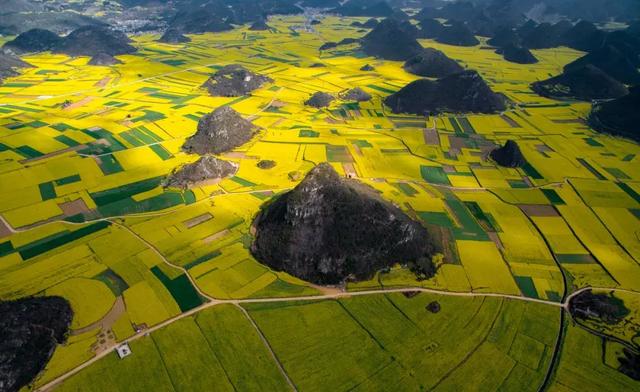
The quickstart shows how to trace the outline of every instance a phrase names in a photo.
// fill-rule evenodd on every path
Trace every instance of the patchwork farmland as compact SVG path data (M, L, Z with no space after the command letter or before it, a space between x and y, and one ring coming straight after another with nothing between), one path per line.
M565 47L533 51L540 64L517 65L482 47L451 46L422 38L420 44L441 50L466 68L477 70L493 89L511 99L515 106L502 114L418 116L393 114L381 101L418 77L403 71L402 63L367 57L356 44L319 52L321 44L364 35L350 23L367 19L327 17L311 33L295 29L306 21L300 16L271 17L271 30L255 32L243 27L227 32L192 35L189 44L159 44L157 34L133 37L139 52L121 56L122 64L107 67L87 65L88 58L46 53L22 57L32 65L0 86L0 299L11 300L27 296L58 295L68 299L74 311L69 340L58 348L30 389L71 391L118 390L389 390L456 390L470 382L479 390L538 390L542 384L554 390L639 390L640 384L617 370L617 360L625 346L638 347L640 272L640 146L628 140L594 132L586 123L590 104L544 98L532 93L528 84L555 75L583 53ZM319 287L260 263L252 256L253 220L265 202L294 188L314 166L327 161L342 176L358 179L436 233L442 248L434 277L420 280L406 265L397 264L370 279L335 288ZM195 133L200 117L221 106L229 106L260 128L250 142L218 157L239 167L234 176L184 189L164 187L164 180L173 170L196 159L180 149L186 138ZM576 321L566 311L569 299L589 287L620 299L631 309L624 326L607 328ZM247 96L212 97L201 87L211 74L229 64L238 64L274 80ZM373 96L372 101L355 103L338 100L322 110L302 104L317 90L338 95L357 86ZM489 151L508 140L516 140L528 162L521 168L503 168L488 158ZM120 360L112 349L127 342L133 354ZM439 312L424 310L435 301ZM274 161L272 167L259 167L261 161ZM360 70L368 63L374 71Z

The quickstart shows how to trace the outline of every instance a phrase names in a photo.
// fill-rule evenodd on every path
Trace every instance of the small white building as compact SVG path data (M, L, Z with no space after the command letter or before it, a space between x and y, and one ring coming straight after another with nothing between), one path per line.
M125 343L121 345L116 347L116 352L120 359L122 359L132 354L130 347L127 343Z

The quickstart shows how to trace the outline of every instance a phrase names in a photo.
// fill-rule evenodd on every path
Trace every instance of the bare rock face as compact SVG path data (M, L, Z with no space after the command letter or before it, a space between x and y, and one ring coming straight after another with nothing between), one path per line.
M434 269L430 259L436 250L425 227L413 220L392 204L382 199L375 190L357 181L340 177L328 163L323 163L311 170L299 185L291 191L280 196L264 207L255 220L256 236L251 250L256 259L278 271L285 271L294 276L318 284L336 284L348 280L368 280L379 270L397 263L409 263L420 259L428 261L430 267L429 274L433 275Z
M13 301L0 301L0 357L0 391L17 391L32 382L43 369L52 356L57 344L65 343L73 315L70 304L62 297L35 297L21 299Z
M195 162L182 166L173 171L164 184L165 187L172 187L186 189L191 187L196 184L210 180L221 179L230 176L236 171L236 167L230 162L218 159L213 156L208 155L202 157Z
M309 99L304 102L305 105L317 108L321 108L328 107L331 103L336 98L330 94L323 92L315 92Z
M191 40L190 38L182 34L179 30L175 29L168 29L161 37L158 42L170 44L177 44L190 42Z
M372 100L372 96L360 88L356 87L346 92L341 98L347 101L364 102Z
M274 82L268 77L254 73L239 65L228 65L221 69L209 78L203 85L209 92L211 96L234 97L246 95L259 88L266 83Z
M524 165L526 161L517 143L512 140L508 140L504 146L498 148L491 151L490 155L493 160L497 162L500 166L512 168L520 167Z
M461 65L454 60L450 58L440 51L432 48L425 48L423 51L405 62L403 67L408 72L417 75L426 77L439 78L455 73L463 71L464 69Z
M89 65L100 66L110 66L114 65L121 64L122 62L113 56L110 55L106 53L98 53L90 59L88 63Z
M494 113L502 111L506 108L504 96L494 93L481 76L476 71L468 70L441 78L435 81L424 79L417 80L408 84L399 91L387 97L384 102L391 108L394 113L408 113L421 115L446 112L451 113L473 112L478 113Z
M229 151L249 141L252 137L256 128L252 123L244 119L233 109L227 106L223 106L202 117L198 123L197 132L186 141L182 148L187 152L202 155L213 153L216 154Z

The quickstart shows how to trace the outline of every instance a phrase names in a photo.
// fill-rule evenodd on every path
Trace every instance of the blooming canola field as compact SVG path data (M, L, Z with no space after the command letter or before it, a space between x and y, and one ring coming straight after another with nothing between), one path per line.
M504 113L492 115L456 114L422 117L392 113L381 101L418 77L403 71L402 63L367 57L356 43L320 52L323 42L360 37L366 32L350 25L356 18L325 17L311 32L299 28L307 22L302 16L270 17L271 30L255 32L242 27L223 33L192 35L190 43L175 45L157 43L158 35L133 36L136 53L119 57L123 64L108 67L87 65L88 58L44 53L22 57L33 66L0 84L0 297L4 300L44 294L66 297L74 309L71 334L30 388L69 390L317 390L322 387L333 390L456 390L471 382L477 390L537 390L543 384L551 390L640 390L640 384L616 370L617 343L589 333L563 315L568 295L586 287L619 290L628 307L640 306L633 293L640 292L640 146L632 141L593 132L585 122L591 106L583 102L549 100L532 93L528 84L554 76L583 53L565 47L534 51L539 65L511 64L485 46L460 47L419 40L481 74L494 91L505 94L515 105ZM334 288L319 287L259 263L251 256L252 221L264 203L296 186L310 169L327 161L341 174L362 181L438 234L443 247L435 277L421 281L402 264L381 272L369 281L348 283L341 294L332 298ZM240 168L232 177L186 189L164 188L163 181L171 171L197 158L180 150L202 116L226 104L261 128L249 143L219 156ZM245 97L212 97L201 86L212 73L229 64L238 64L274 80ZM316 109L302 103L318 90L337 95L357 86L373 96L372 101L356 103L337 99L328 108ZM516 140L528 162L522 169L501 168L486 155L507 140ZM637 345L638 321L630 316L628 326L611 334ZM129 343L133 354L121 360L111 350L124 341ZM443 309L435 315L425 311L425 306L436 299ZM381 289L423 289L416 297ZM257 166L265 159L276 162L272 169Z

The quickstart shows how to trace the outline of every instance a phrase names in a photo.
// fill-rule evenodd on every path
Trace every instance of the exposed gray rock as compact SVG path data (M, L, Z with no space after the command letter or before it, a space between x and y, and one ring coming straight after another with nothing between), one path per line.
M229 65L224 67L211 76L203 85L209 92L213 96L234 97L246 95L267 83L274 82L271 78L254 73L239 65Z
M356 87L346 92L341 98L344 100L350 101L363 102L368 101L372 99L372 96L360 88Z
M427 259L428 271L422 271L428 276L432 276L435 270L430 260L437 251L426 228L406 215L401 210L382 198L375 190L357 181L340 177L328 163L323 163L311 170L302 182L291 191L281 195L264 207L255 220L256 237L251 249L256 259L278 271L285 271L299 278L319 284L336 284L348 280L368 280L379 270L397 263L407 263Z
M317 108L322 108L327 107L336 99L333 95L323 92L315 92L309 99L304 102L305 105Z
M194 135L187 139L182 148L187 152L202 155L213 153L216 154L229 151L244 144L250 140L257 128L250 122L241 117L235 110L228 106L223 106L201 118L198 124L197 131Z
M164 187L173 187L185 189L189 188L196 184L210 180L226 178L236 172L237 168L230 162L218 159L213 156L208 155L200 158L195 162L181 166L173 171L167 178L164 183Z
M17 391L31 383L44 368L52 356L56 346L65 342L73 316L73 312L68 301L61 297L35 297L9 301L0 301L0 391Z

